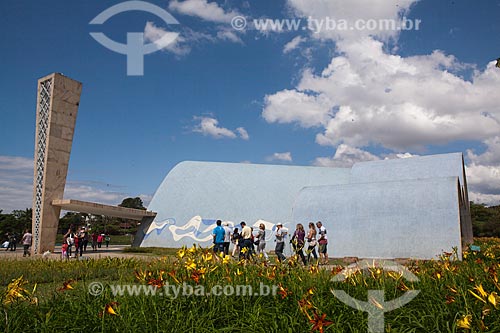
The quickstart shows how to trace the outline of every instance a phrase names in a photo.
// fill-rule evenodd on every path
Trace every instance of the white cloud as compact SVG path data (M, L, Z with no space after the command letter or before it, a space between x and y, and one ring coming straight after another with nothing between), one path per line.
M373 0L369 2L365 0L319 0L313 2L309 0L288 0L288 5L298 16L307 17L311 17L319 21L322 25L321 29L314 29L319 32L310 34L315 38L330 39L336 40L355 39L370 36L374 36L382 40L395 39L401 31L384 29L383 26L379 26L374 29L350 29L350 27L355 27L356 20L364 20L364 22L371 20L377 21L391 19L399 23L403 20L403 16L407 13L412 4L418 2L415 0ZM334 23L327 23L327 19L339 25L336 29L328 29L325 25ZM341 29L340 26L342 20L346 22L348 29Z
M467 151L469 183L470 192L485 196L491 199L500 194L500 97L497 90L500 85L500 71L492 60L484 69L479 70L474 65L462 63L455 57L439 50L424 55L406 56L389 53L397 51L397 41L400 31L382 30L367 31L355 30L332 30L324 29L317 33L310 32L309 37L335 42L335 52L328 66L319 73L313 68L303 69L295 87L281 90L265 96L262 116L268 123L289 123L308 128L317 128L316 143L339 148L333 157L319 157L313 162L317 165L347 166L357 160L379 158L360 148L372 145L387 149L393 152L379 157L398 158L413 156L403 152L424 150L429 145L442 145L458 141L478 141L486 144L487 150L479 156L471 150ZM312 2L308 0L288 0L289 8L299 16L323 19L346 20L350 25L357 19L390 19L401 21L416 1L408 0L373 0L368 6L365 0L320 0Z
M417 155L406 152L407 153L398 153L393 156L393 155L386 156L384 159L388 159L401 158L401 159L415 157L420 155Z
M357 148L351 147L345 144L340 144L337 148L335 153L333 157L320 157L316 158L313 164L317 166L347 168L351 167L354 163L359 162L366 161L379 160L380 158L366 151Z
M236 34L234 30L228 29L220 29L217 33L217 39L222 40L226 40L231 42L243 44L243 42L240 37Z
M30 171L32 176L33 173L33 169L34 165L33 159L25 158L26 157L12 156L0 156L0 171L5 170L21 170Z
M153 22L147 22L144 30L144 34L145 42L151 42L155 44L158 49L162 49L173 53L177 55L184 55L190 52L190 47L182 44L185 42L185 38L181 36L176 32L171 32L167 31L160 27L156 27Z
M500 194L485 194L474 192L469 192L469 199L475 203L480 204L484 204L488 206L496 206L500 204Z
M496 136L485 140L484 143L487 147L487 149L484 153L480 155L476 155L471 149L467 150L467 157L472 163L491 166L492 165L500 165L500 136Z
M23 210L32 206L33 192L33 170L34 164L33 160L34 159L16 156L0 156L0 209L7 213L17 209Z
M344 53L333 58L328 67L319 75L312 74L312 70L305 70L295 91L286 89L265 97L265 105L262 115L268 122L289 123L294 122L305 127L320 125L324 127L324 133L318 133L316 141L322 145L336 146L342 142L355 147L377 144L396 151L418 149L430 144L444 144L456 140L485 140L500 133L500 95L495 92L500 83L500 72L492 60L484 71L475 71L470 82L453 73L464 66L451 57L437 50L428 56L406 57L384 53L382 42L367 38L354 43L338 42ZM329 110L339 110L334 113Z
M89 185L79 184L73 184L72 182L68 182L65 189L64 197L70 199L74 199L113 205L119 204L127 195L123 193L108 191L94 187Z
M243 140L249 140L249 136L247 131L242 127L238 127L237 129L236 127L236 131L240 136Z
M16 156L0 156L0 209L9 214L12 210L25 209L32 206L33 194L33 159ZM83 182L67 181L64 196L65 198L81 200L113 205L118 205L125 197L138 196L122 192L115 192L107 189L109 184L103 184L99 182ZM149 202L151 196L143 193L141 196L145 202ZM111 187L116 189L116 186Z
M277 161L288 162L292 162L292 157L291 152L284 152L282 153L275 153L272 155L267 157L266 160L269 161Z
M336 54L320 74L310 67L301 73L299 82L294 89L285 89L265 96L265 102L262 114L265 120L271 123L295 123L304 127L321 126L324 130L317 134L316 142L322 145L337 146L344 143L352 147L364 147L373 143L398 152L421 149L430 144L437 145L460 140L492 140L500 131L500 95L496 92L500 83L500 72L492 60L484 70L475 70L467 80L457 73L474 66L459 62L455 57L438 50L430 54L406 57L388 53L383 42L390 39L396 41L399 33L390 31L352 32L344 30L310 33L310 36L335 41ZM409 0L376 0L367 5L365 0L355 0L347 2L340 0L320 0L312 3L307 0L289 0L288 5L298 16L320 19L345 19L349 21L360 19L401 19L415 1Z
M226 138L234 139L238 137L238 136L244 140L248 140L249 136L247 132L243 127L239 127L234 131L223 127L219 127L219 123L217 119L210 117L194 117L194 121L195 120L200 122L192 129L193 132L200 133L206 136L210 136L217 139Z
M479 192L485 194L500 194L500 166L486 166L482 165L472 164L467 167L467 176L468 184L472 192Z
M155 26L153 22L147 22L144 31L145 41L154 43L157 47L157 48L174 54L178 56L182 56L187 54L191 51L192 45L204 41L214 42L217 39L208 34L197 32L185 27L183 28L181 33L167 31L160 27Z
M204 20L212 22L225 23L229 23L233 17L240 14L236 11L226 11L215 2L209 2L206 0L190 0L180 1L174 0L170 2L170 3L168 8L179 13L186 15L198 17Z
M283 49L283 53L285 54L290 52L295 49L299 47L299 45L305 41L306 41L306 38L299 36L298 36L294 38L286 44L285 45Z
M266 96L264 109L262 115L267 122L288 123L296 122L304 127L325 126L332 115L331 109L332 103L325 95L319 96L310 95L306 93L295 90L285 90Z
M466 171L469 189L472 194L471 197L474 202L483 203L490 205L500 205L500 138L496 136L483 141L487 149L481 154L477 155L472 150L468 150L466 155L469 162Z

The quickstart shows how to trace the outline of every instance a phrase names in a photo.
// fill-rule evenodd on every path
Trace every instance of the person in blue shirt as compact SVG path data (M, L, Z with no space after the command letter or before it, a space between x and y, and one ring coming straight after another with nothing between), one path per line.
M221 220L217 220L216 222L217 226L214 228L213 233L214 248L214 252L217 253L220 251L224 252L224 241L225 231L223 227L221 226L222 222Z

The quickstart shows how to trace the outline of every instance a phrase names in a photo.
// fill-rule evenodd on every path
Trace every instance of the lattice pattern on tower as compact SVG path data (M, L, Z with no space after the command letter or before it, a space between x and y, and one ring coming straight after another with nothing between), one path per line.
M51 95L52 79L48 79L40 84L40 92L38 109L37 138L36 164L35 193L35 203L34 207L35 219L33 234L34 234L34 242L33 247L36 254L37 252L40 239L40 227L42 210L43 190L44 185L43 181L45 166L45 161L47 141L48 134L49 118Z

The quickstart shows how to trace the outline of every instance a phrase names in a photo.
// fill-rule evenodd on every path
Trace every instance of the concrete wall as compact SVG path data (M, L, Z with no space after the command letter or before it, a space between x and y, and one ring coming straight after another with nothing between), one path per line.
M266 221L268 228L267 237L271 240L272 231L275 223L281 222L285 225L291 221L291 208L300 190L305 186L348 183L350 169L341 169L318 167L307 167L229 163L199 162L182 162L173 168L166 177L155 194L148 208L158 213L154 222L145 230L140 231L136 237L143 238L140 246L151 246L174 247L196 243L206 246L211 245L211 235L216 219L229 221L236 225L243 221L250 225L260 220Z
M458 196L457 177L431 179L390 181L303 188L293 208L293 223L302 223L321 220L326 227L329 240L328 251L329 257L390 258L413 258L432 259L444 251L451 252L455 246L461 254L460 222Z
M414 157L410 158L386 160L362 162L354 164L351 171L350 183L364 183L376 181L388 181L418 179L427 179L443 177L458 177L460 213L462 244L464 246L473 242L472 225L468 195L467 182L464 163L462 153L451 153L444 154ZM432 195L431 191L428 195Z
M271 241L276 222L280 222L293 231L296 223L306 224L311 221L323 220L332 233L329 255L336 257L351 256L389 258L432 258L444 251L451 252L453 247L457 247L460 255L462 246L472 237L472 227L468 209L466 181L462 153L356 163L351 169L203 162L182 162L172 169L158 189L148 208L159 213L155 220L141 227L135 240L142 246L177 247L196 243L205 246L211 245L211 235L216 219L226 220L236 227L242 219L252 226L264 221L267 231L267 239Z

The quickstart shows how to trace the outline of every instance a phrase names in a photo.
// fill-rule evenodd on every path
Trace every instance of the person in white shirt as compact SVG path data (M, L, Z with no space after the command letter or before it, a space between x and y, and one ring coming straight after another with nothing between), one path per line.
M276 226L277 228L275 234L276 239L276 243L275 252L277 256L279 261L281 262L286 259L286 258L283 253L284 249L286 233L283 229L283 224L279 222Z
M228 222L223 222L222 224L225 232L224 237L224 241L223 245L224 249L224 255L228 255L229 253L229 248L231 240L231 229Z
M328 257L327 248L328 244L327 231L325 227L323 226L321 221L317 221L316 225L318 229L319 239L318 237L319 250L318 250L320 258L320 264L324 265L328 264Z
M26 255L30 256L31 254L29 250L30 247L32 242L32 234L28 231L30 230L26 229L24 234L22 238L22 241L24 250L23 257L27 256Z
M246 259L250 258L251 251L251 247L253 247L252 240L252 229L248 226L246 224L243 220L240 224L242 228L241 236L243 240L243 245L241 246L240 252L240 258L242 257ZM242 252L243 248L246 248L246 250Z

